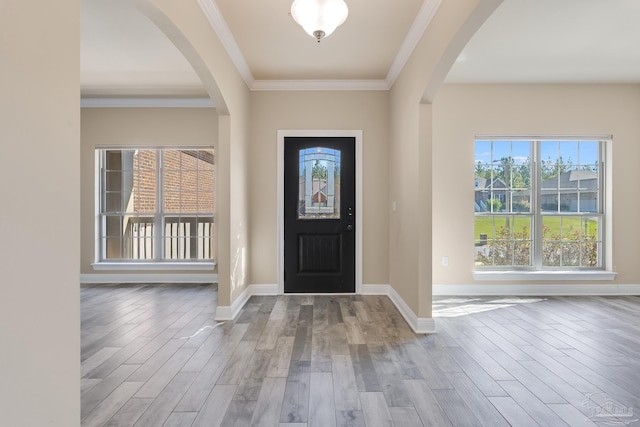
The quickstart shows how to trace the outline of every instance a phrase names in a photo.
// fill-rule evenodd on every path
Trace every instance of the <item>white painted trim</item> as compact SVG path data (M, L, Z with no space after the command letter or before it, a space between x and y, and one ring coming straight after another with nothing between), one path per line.
M278 284L253 284L249 286L252 297L254 295L278 295Z
M216 312L214 320L217 321L222 321L233 320L234 318L231 307L229 306L217 306L216 308Z
M538 284L524 285L512 284L496 285L474 284L467 285L461 284L433 284L433 295L438 296L571 296L604 295L640 295L640 285L632 284L545 284Z
M111 98L87 97L81 99L81 107L84 108L214 108L213 101L209 98Z
M128 271L172 271L176 270L211 271L215 270L215 263L206 262L198 263L182 263L160 262L155 263L143 262L97 262L91 264L93 270L100 271L119 271L123 270Z
M216 311L215 320L218 321L234 320L251 297L259 295L277 295L277 285L273 284L254 284L247 287L230 306L217 306Z
M392 87L421 38L434 16L442 0L425 0L399 50L387 74L386 81L388 88Z
M284 293L284 163L284 143L285 137L355 137L356 175L356 256L356 266L355 276L356 285L355 294L362 293L362 235L363 214L362 210L363 204L362 200L363 190L363 130L278 130L277 135L277 222L278 244L278 264L277 268L278 286L278 293Z
M383 91L391 89L386 80L255 80L250 90L257 91L350 91L366 90L375 91Z
M389 290L390 286L385 284L362 284L362 295L389 295Z
M418 318L415 314L393 287L389 286L389 297L399 311L405 319L414 332L419 334L428 333L435 333L435 321L431 318Z
M320 90L389 90L392 86L408 60L434 16L442 0L425 0L399 50L384 80L255 80L250 68L217 5L215 0L197 0L200 6L220 40L235 66L250 90L260 91L283 90L313 91Z
M197 0L200 6L220 40L236 68L250 89L253 85L255 80L248 65L223 16L217 5L215 0Z
M362 286L362 295L387 295L415 333L435 333L435 322L433 318L418 318L392 286L384 284L367 284Z
M415 333L425 334L436 333L436 328L435 319L431 318L417 318L416 326L414 329Z
M218 283L218 274L117 274L80 274L80 284L103 284L108 283L112 284L123 283L212 283Z
M473 271L473 279L480 281L609 281L614 280L617 274L616 272L599 270L597 271Z

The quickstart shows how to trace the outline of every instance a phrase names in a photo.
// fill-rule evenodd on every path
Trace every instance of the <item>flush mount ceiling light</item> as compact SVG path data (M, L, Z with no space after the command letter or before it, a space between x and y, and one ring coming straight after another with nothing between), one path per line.
M346 4L343 0L295 0L291 7L291 14L294 20L311 36L317 39L318 43L323 38L328 36L339 26L345 21L348 15L348 8Z

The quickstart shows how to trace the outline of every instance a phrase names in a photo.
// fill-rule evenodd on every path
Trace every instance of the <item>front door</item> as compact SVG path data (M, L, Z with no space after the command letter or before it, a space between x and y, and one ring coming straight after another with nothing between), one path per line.
M355 137L284 137L284 293L355 293L355 219Z

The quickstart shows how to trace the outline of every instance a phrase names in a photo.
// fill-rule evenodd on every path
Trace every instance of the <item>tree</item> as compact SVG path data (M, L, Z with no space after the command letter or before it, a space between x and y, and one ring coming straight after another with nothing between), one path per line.
M316 160L313 166L312 171L312 178L315 179L326 180L327 178L327 167L321 163L320 162L319 160Z
M475 166L475 175L486 179L491 179L491 171L486 163L482 163L481 161L478 161Z
M542 160L541 163L542 181L546 180L560 175L572 169L573 163L572 159L570 158L565 162L561 155L554 162L549 156L547 160Z
M494 212L499 212L502 208L502 203L499 199L495 198L490 198L492 199L488 199L488 202L491 207L491 211Z

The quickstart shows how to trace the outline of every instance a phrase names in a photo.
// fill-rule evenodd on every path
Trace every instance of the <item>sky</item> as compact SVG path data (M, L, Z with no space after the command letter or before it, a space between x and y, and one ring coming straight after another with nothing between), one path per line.
M570 162L574 165L592 165L598 160L598 149L599 141L590 140L584 141L571 141L567 140L557 141L550 140L541 142L540 147L540 153L541 159L547 161L550 159L555 163L560 156L565 164ZM530 141L518 140L513 141L503 140L492 141L488 140L477 140L475 143L475 165L479 162L486 163L491 163L491 161L498 163L502 157L512 157L516 164L524 164L531 155Z

